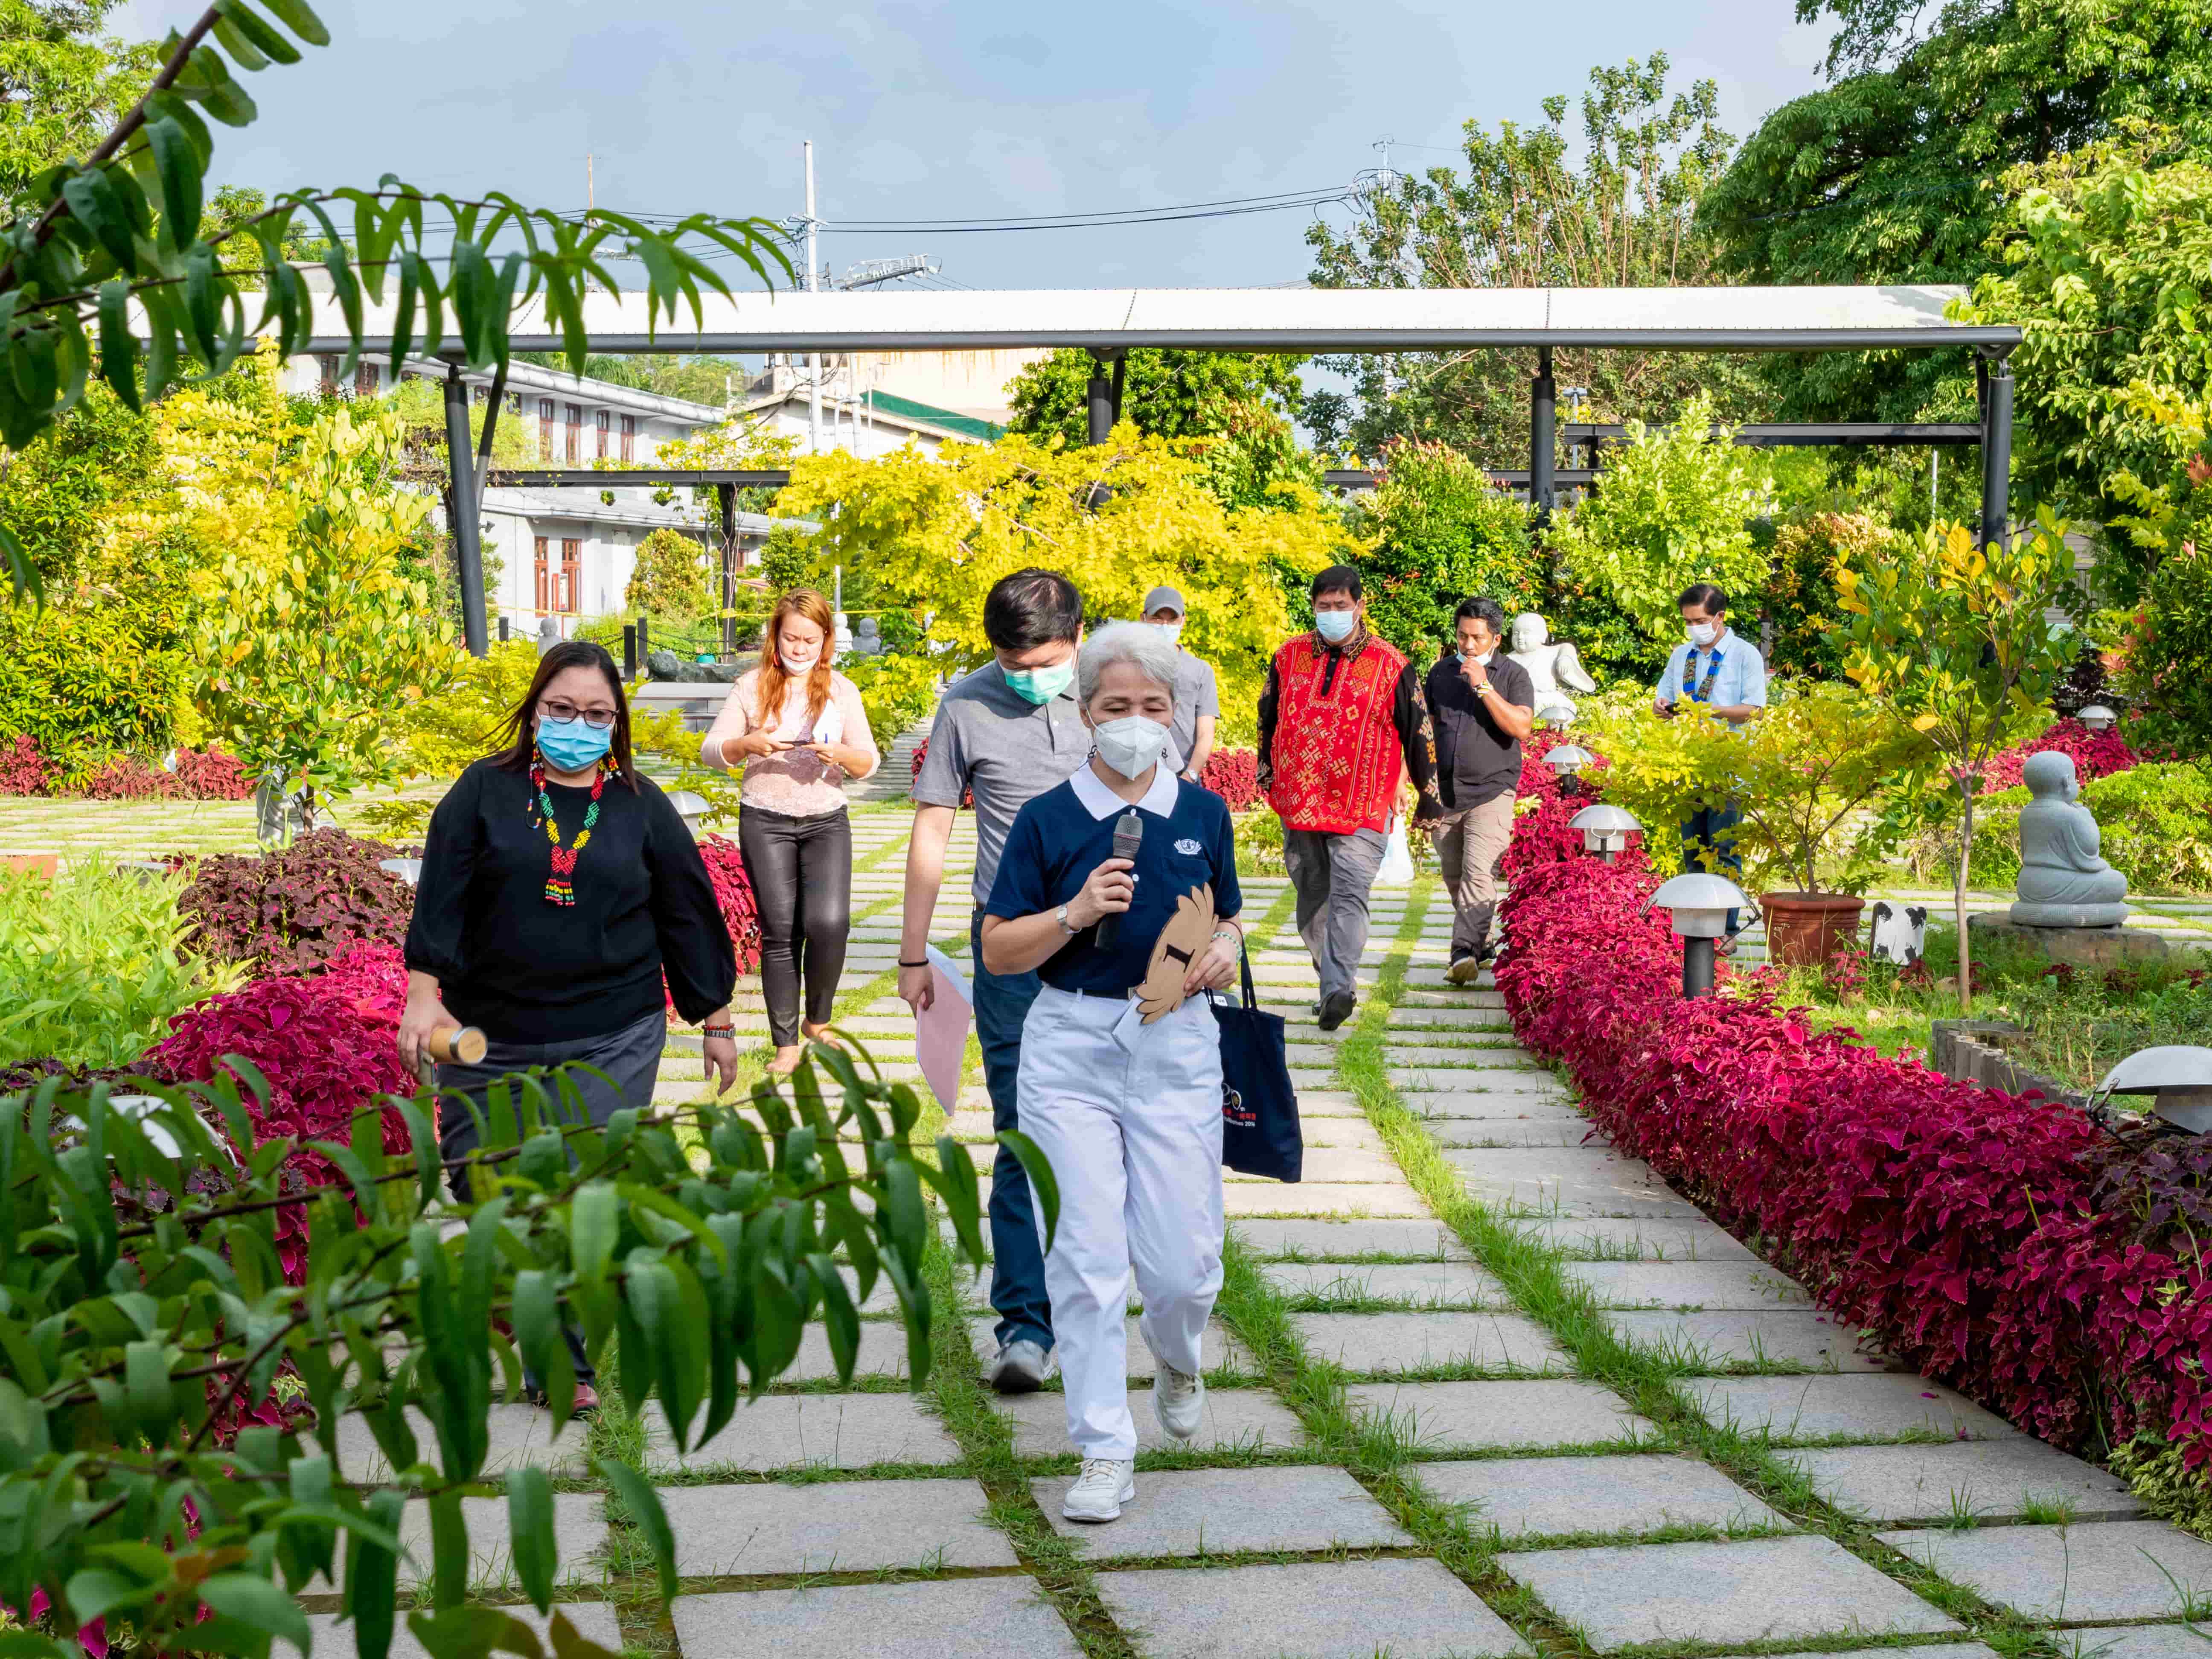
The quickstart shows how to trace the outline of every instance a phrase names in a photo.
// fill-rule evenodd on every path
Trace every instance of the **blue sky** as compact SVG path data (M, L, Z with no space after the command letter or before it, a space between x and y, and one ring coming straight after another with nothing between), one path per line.
M1462 121L1535 120L1546 94L1578 94L1590 65L1668 51L1677 82L1717 78L1726 125L1741 138L1771 106L1814 86L1826 32L1795 25L1789 0L1584 0L1571 5L1469 5L1443 0L1358 0L1358 3L1022 4L971 0L847 9L775 0L740 9L654 0L585 5L565 0L318 0L335 42L300 65L251 78L263 120L224 141L217 177L264 187L368 183L389 169L426 188L465 193L496 186L544 206L581 206L588 151L599 204L641 210L792 214L800 207L799 141L815 140L824 219L906 220L1141 207L1336 185L1377 161L1374 141L1393 135L1401 167L1446 163ZM1303 211L1140 228L972 236L910 232L825 238L831 262L913 252L935 256L948 277L975 287L1241 284L1294 282L1307 272ZM155 33L198 15L200 0L135 0L116 20L132 32Z

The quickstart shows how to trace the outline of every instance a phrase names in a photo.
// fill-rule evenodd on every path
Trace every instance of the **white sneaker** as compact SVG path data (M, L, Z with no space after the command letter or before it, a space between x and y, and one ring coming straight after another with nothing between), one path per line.
M1018 1340L1002 1346L988 1370L987 1381L996 1392L1006 1396L1036 1392L1054 1375L1054 1359L1040 1344L1028 1340Z
M1134 1500L1133 1460L1085 1458L1078 1478L1063 1499L1062 1516L1073 1521L1099 1524L1118 1519L1121 1504Z
M1155 1414L1164 1432L1178 1440L1189 1440L1200 1428L1206 1392L1202 1376L1181 1372L1163 1362L1158 1362L1152 1393Z

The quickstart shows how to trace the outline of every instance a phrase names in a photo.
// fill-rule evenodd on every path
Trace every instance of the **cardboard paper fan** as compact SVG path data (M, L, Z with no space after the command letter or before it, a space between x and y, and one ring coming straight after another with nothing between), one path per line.
M1139 994L1143 1024L1151 1024L1178 1008L1184 1000L1183 981L1192 963L1209 945L1216 921L1210 884L1202 884L1184 894L1154 944Z

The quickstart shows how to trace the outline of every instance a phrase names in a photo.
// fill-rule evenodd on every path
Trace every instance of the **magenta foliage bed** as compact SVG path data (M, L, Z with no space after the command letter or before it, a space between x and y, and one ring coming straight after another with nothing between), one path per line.
M1986 794L2021 785L2025 761L2034 753L2054 750L2067 753L2075 759L2078 778L2084 782L2135 767L2141 758L2117 730L2094 732L2075 719L2059 720L2036 738L1993 757L1984 768L1979 789Z
M2148 1429L2184 1443L2192 1468L2204 1462L2212 1418L2201 1357L2212 1348L2212 1283L2200 1261L2130 1240L2124 1214L2093 1211L2099 1132L2075 1109L1954 1083L1915 1061L1888 1059L1838 1030L1818 1035L1758 991L1686 1001L1680 995L1679 940L1644 907L1656 882L1647 872L1583 857L1525 863L1504 906L1512 945L1496 973L1518 1040L1571 1070L1591 1116L1622 1152L1646 1159L1740 1235L1762 1234L1830 1313L1875 1333L1905 1361L2048 1439L2069 1444Z

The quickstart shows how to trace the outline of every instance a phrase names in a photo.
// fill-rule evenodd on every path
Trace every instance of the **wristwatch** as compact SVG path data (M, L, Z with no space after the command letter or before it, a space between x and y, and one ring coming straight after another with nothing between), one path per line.
M1055 916L1065 937L1072 937L1079 930L1072 924L1068 918L1068 903L1062 903L1056 908Z

